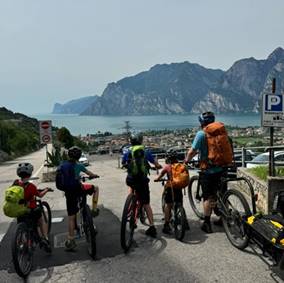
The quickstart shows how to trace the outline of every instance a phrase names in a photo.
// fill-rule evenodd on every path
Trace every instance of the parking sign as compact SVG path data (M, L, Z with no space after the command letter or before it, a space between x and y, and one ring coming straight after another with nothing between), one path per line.
M263 98L262 117L262 126L265 127L284 127L284 115L283 100L284 94L280 94L265 93L267 94L263 94Z

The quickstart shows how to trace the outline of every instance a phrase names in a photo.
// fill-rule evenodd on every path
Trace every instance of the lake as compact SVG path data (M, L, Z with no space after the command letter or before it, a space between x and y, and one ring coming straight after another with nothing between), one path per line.
M188 115L168 115L134 116L81 116L73 114L36 114L32 116L40 120L51 120L53 125L59 127L67 127L73 135L83 135L95 133L99 131L103 132L107 131L115 134L124 132L125 121L128 121L133 130L141 131L150 129L150 130L173 129L190 128L199 126L198 115L194 114ZM223 122L227 125L243 127L252 126L261 126L261 116L258 114L237 114L227 115L221 114L216 116L216 120Z

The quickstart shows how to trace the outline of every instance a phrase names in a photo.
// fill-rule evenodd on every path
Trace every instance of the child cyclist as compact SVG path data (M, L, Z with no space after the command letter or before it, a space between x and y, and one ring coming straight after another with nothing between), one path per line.
M36 201L36 197L42 197L51 189L46 187L43 191L39 191L33 183L29 182L29 178L31 177L33 170L33 165L29 163L19 163L17 169L17 174L20 178L19 180L15 180L13 184L20 186L24 188L24 198L28 208L30 209L30 217L35 221L33 222L38 223L39 227L39 234L41 237L41 244L47 252L51 252L51 248L50 243L48 237L48 225L43 219L40 208L37 205Z
M79 210L79 198L85 189L88 193L93 195L93 202L92 213L94 217L98 215L99 212L97 206L99 188L96 186L85 184L84 185L78 182L79 186L76 190L65 190L66 203L68 216L68 238L65 243L65 247L67 251L71 251L75 249L77 245L74 238L74 230L77 229L76 219L76 215ZM75 178L80 182L80 173L82 172L86 174L92 178L96 178L99 176L86 169L86 167L82 164L78 163L79 158L80 159L82 152L80 148L75 145L68 150L68 154L69 160L66 162L73 163L74 167Z
M182 188L180 187L175 187L172 183L173 176L172 175L172 165L176 163L179 163L178 160L176 151L171 150L167 155L166 158L166 163L162 170L157 178L155 178L155 182L161 180L164 175L167 175L167 179L168 179L167 183L165 185L165 205L164 214L165 222L162 231L165 234L170 234L171 232L170 221L171 216L170 215L173 203L173 199L174 197L174 201L179 203L183 203L183 195ZM186 224L187 228L189 228L188 223Z

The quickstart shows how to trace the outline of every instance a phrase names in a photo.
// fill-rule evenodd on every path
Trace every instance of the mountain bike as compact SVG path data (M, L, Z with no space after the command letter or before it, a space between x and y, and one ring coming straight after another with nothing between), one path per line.
M25 278L28 276L31 271L33 264L33 254L38 244L41 249L45 249L46 252L51 253L51 250L47 249L45 245L42 244L41 238L39 234L38 227L37 219L30 213L29 213L17 218L17 224L14 236L13 236L11 244L12 252L12 260L16 271L19 276ZM37 214L42 216L43 221L45 222L48 227L48 233L50 233L51 227L51 211L48 203L37 198ZM54 190L50 189L48 190L51 192Z
M174 201L172 207L171 206L171 211L170 215L171 215L170 223L174 230L175 238L180 241L184 240L183 239L188 226L185 210L182 203L178 202L177 203L174 199L174 190L171 186L172 198ZM161 202L162 204L162 210L164 214L166 202L165 201L166 190L164 189L162 196ZM160 179L162 180L155 180L155 182L162 182L162 184L165 188L165 183L169 180L165 179Z
M87 203L87 195L92 195L94 191L94 186L84 183L86 179L90 179L89 180L93 179L92 177L82 176L81 178L82 182L83 192L80 196L79 199L79 214L78 212L79 220L79 226L80 236L85 237L87 244L87 248L88 252L92 259L96 259L96 237L97 231L96 227L93 222L93 219L90 207ZM95 177L99 179L99 176Z
M121 229L120 238L121 246L125 252L126 253L128 252L131 247L133 242L134 230L136 229L138 220L139 219L142 224L145 224L146 217L146 213L137 196L135 192L135 190L133 190L133 192L129 194L128 195L125 202L121 221Z
M252 195L254 195L252 186L249 180L244 177L237 177L235 173L229 173L225 170L222 175L216 198L216 205L214 209L215 214L221 217L224 229L228 239L236 248L242 249L248 246L249 238L245 230L245 226L244 219L252 215L250 207L244 195L233 186L234 182L243 182L243 185L247 186ZM204 219L202 200L202 193L200 180L203 176L204 172L197 170L198 175L191 177L188 189L188 194L189 202L196 216L200 219ZM253 213L255 213L256 209L255 201L252 201L252 205ZM195 170L195 168L190 168Z

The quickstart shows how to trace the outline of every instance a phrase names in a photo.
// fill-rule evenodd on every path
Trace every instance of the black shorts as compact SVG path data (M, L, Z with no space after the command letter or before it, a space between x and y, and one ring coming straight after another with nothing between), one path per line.
M149 179L137 180L134 181L134 180L127 178L126 180L126 184L134 190L139 200L142 205L149 204L150 202L150 196L149 183Z
M225 174L222 172L218 173L210 174L201 174L200 177L200 181L202 189L202 194L203 200L207 200L210 198L216 198L217 191L220 189L221 181L221 177Z
M165 203L168 204L172 204L173 202L172 195L172 191L174 196L174 201L177 203L181 203L182 205L183 201L183 194L182 189L173 189L173 190L170 188L166 188L164 193L165 195Z
M69 193L71 192L65 192L66 203L67 211L68 216L70 216L74 215L79 212L79 199L83 191L76 191L76 192Z

